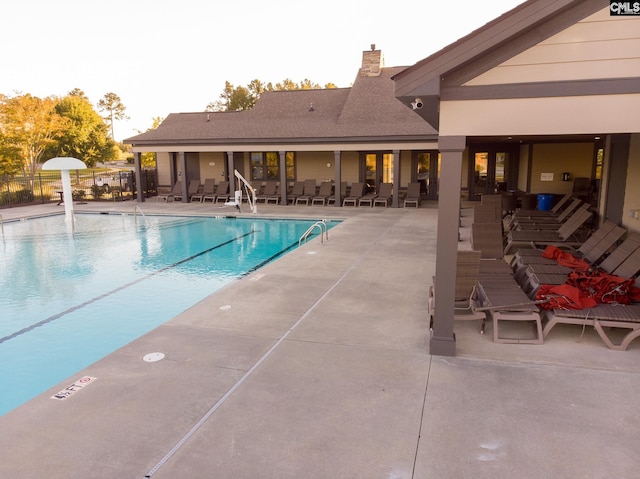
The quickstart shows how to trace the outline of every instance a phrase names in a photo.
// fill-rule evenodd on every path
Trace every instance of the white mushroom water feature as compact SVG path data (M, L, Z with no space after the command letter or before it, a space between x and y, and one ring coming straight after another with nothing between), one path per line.
M60 170L61 172L63 199L65 210L65 221L73 227L74 220L73 211L73 201L71 183L70 170L87 169L85 163L78 159L71 157L55 157L45 162L42 166L42 170Z

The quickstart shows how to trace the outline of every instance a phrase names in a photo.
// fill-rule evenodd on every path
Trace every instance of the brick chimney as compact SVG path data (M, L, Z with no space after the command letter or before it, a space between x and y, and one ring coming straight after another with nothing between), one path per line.
M384 66L384 60L382 54L380 50L376 50L375 44L371 44L371 50L363 52L362 61L362 66L360 71L360 75L366 77L373 77L381 75L381 70Z

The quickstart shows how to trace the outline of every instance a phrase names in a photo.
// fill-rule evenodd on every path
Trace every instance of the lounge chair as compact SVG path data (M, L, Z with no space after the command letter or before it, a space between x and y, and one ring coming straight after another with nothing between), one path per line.
M393 183L382 183L380 186L380 190L377 197L373 200L373 208L379 204L383 205L384 207L388 207L392 199L393 191Z
M624 278L631 278L636 276L640 271L640 236L631 235L604 260L600 264L597 269L610 274ZM537 264L530 264L518 270L524 288L531 291L533 295L542 284L553 285L559 285L565 283L569 274L573 270L559 265Z
M586 241L577 248L567 248L572 254L585 259L593 264L603 255L609 251L626 233L625 229L608 220L607 220L588 237ZM514 257L514 262L520 260L520 264L527 263L536 263L555 264L554 260L542 257L542 251L534 249L522 249L517 251Z
M358 206L367 206L372 207L373 203L374 200L378 197L378 193L375 191L370 191L362 196L358 201Z
M348 183L346 182L341 182L340 185L340 197L342 201L347 195L348 185ZM330 205L334 205L336 202L336 196L334 195L330 196L327 200L327 204Z
M216 189L215 198L216 203L222 202L226 202L230 199L231 195L229 193L230 189L230 185L229 181L221 181Z
M275 204L279 204L281 198L281 194L280 183L277 183L274 194L267 195L265 202L267 204L271 203Z
M544 339L541 314L536 302L530 299L510 273L494 273L481 275L478 281L478 300L481 307L476 307L476 311L484 311L489 312L493 325L493 341L497 343L542 344ZM529 335L524 336L520 335L502 336L500 327L501 323L506 321L520 323L524 322L533 324L533 338ZM502 261L500 260L482 260L486 261Z
M187 197L187 201L188 203L191 199L193 195L197 194L200 188L200 181L198 180L190 180L188 186ZM182 192L179 193L174 195L174 200L177 201L181 201L183 200L182 196Z
M417 209L421 202L420 183L416 182L412 182L414 183L409 183L406 196L404 200L404 207L407 207L409 205L414 205Z
M174 185L170 192L165 194L158 195L156 198L157 202L161 200L162 198L165 202L174 201L176 195L177 195L181 194L182 188L182 181L178 180Z
M473 206L473 223L498 223L502 224L502 218L501 209L498 205L492 204L477 204Z
M333 190L333 185L331 181L323 181L320 186L318 194L311 199L311 204L314 205L316 204L325 205L329 198L332 194Z
M314 196L316 196L316 179L309 179L304 181L304 190L303 194L297 197L295 201L296 205L302 204L309 205L309 203Z
M523 220L518 220L514 223L510 223L510 229L523 230L521 229L536 230L542 230L557 229L560 225L565 223L568 219L578 208L587 209L591 206L587 203L583 203L580 199L575 199L571 204L556 217L542 217Z
M191 196L191 201L195 201L197 200L202 203L205 196L213 194L215 191L215 179L211 178L206 178L202 191L195 194Z
M504 251L502 223L473 223L471 226L471 244L473 249L481 252L482 259L502 259L504 256Z
M578 230L591 218L592 214L588 209L580 209L556 231L531 231L527 230L517 231L511 230L507 236L507 245L505 246L504 255L509 254L512 248L519 245L529 245L533 247L538 245L561 244L575 246L582 244L583 241L577 235Z
M276 193L278 182L276 181L267 181L265 186L263 190L260 194L256 195L256 202L259 203L259 202L266 203L268 198L274 196Z
M542 210L519 209L514 213L514 217L520 219L538 217L554 217L558 215L568 203L572 198L572 194L566 194L550 210Z
M480 269L481 256L479 251L458 251L456 261L456 270L455 293L454 319L463 320L476 320L480 321L480 332L483 333L484 323L486 317L486 313L474 311L474 304L476 296L476 290ZM435 313L435 292L436 278L433 276L433 282L428 291L427 311L430 322L430 327L432 327Z
M297 198L303 195L304 191L305 181L296 181L293 185L291 191L288 193L287 198L288 203L295 204Z
M360 199L364 194L365 183L361 182L357 183L352 184L349 196L343 198L342 207L350 205L355 207Z
M543 336L546 337L556 324L574 324L583 327L592 326L609 349L621 351L626 350L632 341L640 335L640 304L631 304L627 305L617 304L600 304L592 308L578 309L555 309L546 312L547 322L543 330ZM607 333L604 328L621 329L626 329L630 330L617 344Z

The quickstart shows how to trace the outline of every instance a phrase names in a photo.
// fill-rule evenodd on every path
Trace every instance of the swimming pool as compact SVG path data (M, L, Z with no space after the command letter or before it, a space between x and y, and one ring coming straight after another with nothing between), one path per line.
M0 255L0 382L4 393L0 397L0 416L99 359L175 316L235 279L256 269L297 246L300 237L315 221L231 218L146 216L77 214L75 233L71 234L62 216L58 216L5 223Z

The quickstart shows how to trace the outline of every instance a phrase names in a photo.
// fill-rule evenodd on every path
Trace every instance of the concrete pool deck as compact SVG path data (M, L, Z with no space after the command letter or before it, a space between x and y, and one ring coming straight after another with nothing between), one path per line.
M345 219L322 245L317 237L298 249L222 289L156 329L78 373L28 403L0 417L0 476L14 479L63 478L341 478L636 478L640 469L640 407L640 339L625 352L609 351L592 329L566 325L556 326L543 345L493 344L490 323L482 336L473 322L456 322L457 357L430 356L426 296L435 269L437 208L410 209L258 206L259 216ZM153 200L138 204L146 214L229 214L229 210L196 204L158 203ZM63 212L62 207L43 206L1 210L4 221L25 216ZM84 375L98 379L62 402L48 398ZM77 205L76 210L133 213L135 202ZM463 215L460 249L468 248L469 218ZM142 358L153 351L166 354L160 362L145 362Z

